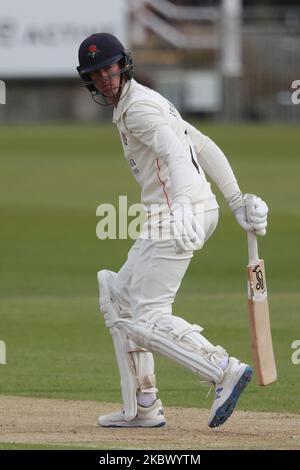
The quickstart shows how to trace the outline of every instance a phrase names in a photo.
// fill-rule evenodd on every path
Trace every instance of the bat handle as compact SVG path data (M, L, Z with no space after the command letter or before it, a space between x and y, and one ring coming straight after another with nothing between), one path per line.
M248 242L248 250L249 260L249 264L254 264L259 261L258 248L257 242L257 238L255 233L251 231L249 231L247 232Z

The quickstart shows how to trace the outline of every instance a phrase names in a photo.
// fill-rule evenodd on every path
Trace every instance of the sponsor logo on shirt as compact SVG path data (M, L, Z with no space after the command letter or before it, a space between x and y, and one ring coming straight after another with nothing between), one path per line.
M140 173L136 165L136 161L135 163L134 159L131 158L129 161L129 164L131 169L133 173L134 174L138 174Z

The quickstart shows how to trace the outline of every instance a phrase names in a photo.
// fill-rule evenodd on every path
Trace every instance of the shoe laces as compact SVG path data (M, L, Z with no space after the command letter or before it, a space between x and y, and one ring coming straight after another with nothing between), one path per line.
M209 387L207 394L206 393L205 398L206 400L209 396L213 387L214 387L214 384L210 382L204 381L200 381L200 384L203 385L203 384L207 387Z

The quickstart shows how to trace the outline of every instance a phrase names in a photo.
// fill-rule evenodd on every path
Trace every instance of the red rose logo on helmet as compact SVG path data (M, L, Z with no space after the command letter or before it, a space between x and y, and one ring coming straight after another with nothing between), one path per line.
M90 44L88 48L89 52L88 55L92 57L93 58L100 53L100 51L95 44L91 44L91 46Z

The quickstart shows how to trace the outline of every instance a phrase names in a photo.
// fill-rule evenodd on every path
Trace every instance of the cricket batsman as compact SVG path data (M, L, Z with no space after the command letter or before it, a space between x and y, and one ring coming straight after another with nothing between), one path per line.
M131 55L116 37L107 33L96 33L87 38L80 44L78 73L95 101L113 107L113 120L119 131L125 156L131 171L141 188L141 201L147 211L147 220L140 236L129 251L127 260L118 273L105 270L99 271L97 276L100 289L100 309L104 315L105 323L111 333L120 375L123 405L122 409L98 418L98 425L106 427L160 427L166 423L161 401L158 399L152 352L161 354L175 361L198 375L200 379L214 386L215 394L208 420L208 426L215 427L223 425L232 413L241 393L252 377L252 368L233 357L221 346L216 346L203 336L203 328L173 314L172 304L195 251L201 249L215 231L218 221L218 204L205 175L216 183L243 229L261 235L266 233L268 207L259 197L242 193L227 158L213 141L183 119L174 106L161 95L134 80Z

